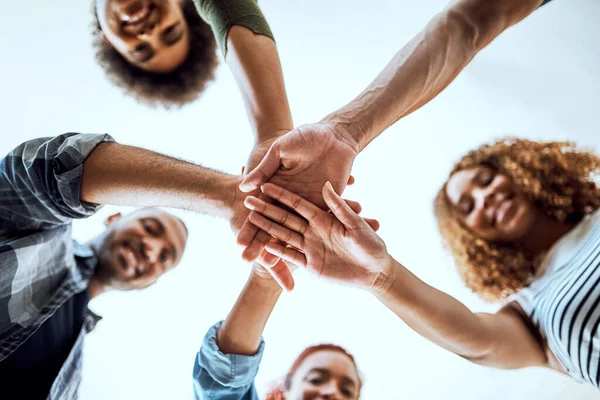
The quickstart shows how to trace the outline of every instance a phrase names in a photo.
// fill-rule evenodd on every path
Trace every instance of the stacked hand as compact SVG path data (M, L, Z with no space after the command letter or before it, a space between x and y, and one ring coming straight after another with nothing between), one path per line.
M246 171L251 171L242 182L239 189L252 195L257 195L259 186L267 181L277 184L299 194L323 208L327 207L320 192L325 181L330 181L340 194L348 184L354 183L350 173L358 148L343 132L337 130L330 124L322 122L299 127L284 135L259 144L254 149L250 155ZM257 260L267 268L275 266L271 271L283 287L289 290L293 289L293 279L291 273L282 262L277 264L278 259L263 251L266 241L265 233L260 231L247 221L239 230L238 243L246 247L242 257L248 261ZM259 198L267 203L271 200L259 193Z
M376 220L360 218L357 213L360 209L354 202L349 203L340 198L329 183L322 188L322 195L331 213L325 211L299 196L273 184L267 183L261 187L264 194L293 210L298 215L268 203L254 196L250 196L245 199L246 206L254 211L249 216L250 221L256 226L284 243L266 243L266 250L289 263L307 268L320 276L356 285L372 291L383 291L390 285L391 259L382 240L375 232L380 225Z

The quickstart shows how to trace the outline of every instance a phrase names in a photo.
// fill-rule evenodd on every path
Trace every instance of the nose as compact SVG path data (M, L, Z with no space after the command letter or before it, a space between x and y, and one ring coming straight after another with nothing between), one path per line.
M160 254L162 250L162 243L159 239L151 237L144 237L142 240L143 250L143 254L148 264L155 264L159 259Z
M151 36L154 31L156 27L156 23L153 22L142 28L138 33L141 36Z
M322 395L323 399L330 400L341 400L341 395L338 390L338 388L335 382L331 381L330 382L320 387L321 397Z

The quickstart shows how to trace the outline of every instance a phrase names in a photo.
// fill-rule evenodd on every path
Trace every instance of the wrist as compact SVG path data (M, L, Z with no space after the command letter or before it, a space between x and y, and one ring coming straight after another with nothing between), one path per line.
M368 134L364 128L360 124L353 120L348 118L341 112L336 112L325 117L321 122L329 127L335 134L338 139L348 145L354 150L356 154L360 153L366 146L366 138Z
M250 276L248 280L248 285L255 288L260 291L268 294L279 295L282 291L282 289L276 281L271 276L268 271L264 270L264 274L256 271L254 266L251 272ZM260 266L257 268L265 268Z
M386 257L382 262L380 266L380 270L373 278L368 288L369 292L377 296L384 296L390 292L396 281L398 273L398 267L399 265L389 253L388 253Z

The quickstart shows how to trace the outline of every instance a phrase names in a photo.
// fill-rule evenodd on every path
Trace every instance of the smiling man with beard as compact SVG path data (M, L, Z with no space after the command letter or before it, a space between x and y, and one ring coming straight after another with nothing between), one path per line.
M243 204L245 196L236 189L242 177L218 172L190 163L139 148L117 144L109 135L68 133L54 137L34 139L19 145L0 161L0 377L3 399L75 399L81 378L83 337L93 329L99 318L87 309L88 301L106 291L142 289L154 284L161 275L175 267L181 260L188 236L186 227L180 219L158 208L143 208L125 216L116 213L107 219L107 229L85 245L74 242L71 233L72 220L91 216L104 204L150 207L173 207L219 216L229 221L234 232L239 231L248 213Z

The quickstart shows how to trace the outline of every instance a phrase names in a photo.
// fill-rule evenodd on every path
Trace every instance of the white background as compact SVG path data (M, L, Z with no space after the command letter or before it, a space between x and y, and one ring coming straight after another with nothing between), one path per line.
M569 140L598 148L600 101L600 2L596 0L555 0L509 31L482 52L445 92L421 110L397 123L357 158L353 172L358 182L344 194L363 203L364 215L378 218L383 223L380 233L394 256L427 282L457 297L474 310L493 310L498 307L484 304L462 286L450 259L442 250L432 214L432 199L456 159L467 150L505 134L544 140ZM176 111L152 110L139 105L109 84L94 61L91 47L89 1L59 0L52 1L6 1L0 14L0 60L0 150L3 154L26 139L72 132L111 133L118 141L161 151L231 173L239 173L252 143L243 105L225 63L218 68L217 78L198 102ZM299 352L307 345L323 342L339 343L354 353L365 378L363 399L593 399L598 391L574 383L557 373L540 369L498 371L473 365L421 339L371 296L354 289L330 285L298 271L296 291L282 297L265 332L266 350L256 384L262 394L268 383L282 375ZM145 292L106 294L89 305L105 318L87 338L81 399L184 399L192 397L191 376L194 357L208 328L227 314L247 276L250 266L242 262L226 221L180 212L190 228L189 247L179 267ZM276 36L295 124L314 122L352 99L375 77L396 51L445 6L445 0L295 1L261 0L261 4ZM103 230L102 219L118 209L106 206L95 218L75 223L76 238L83 241Z

